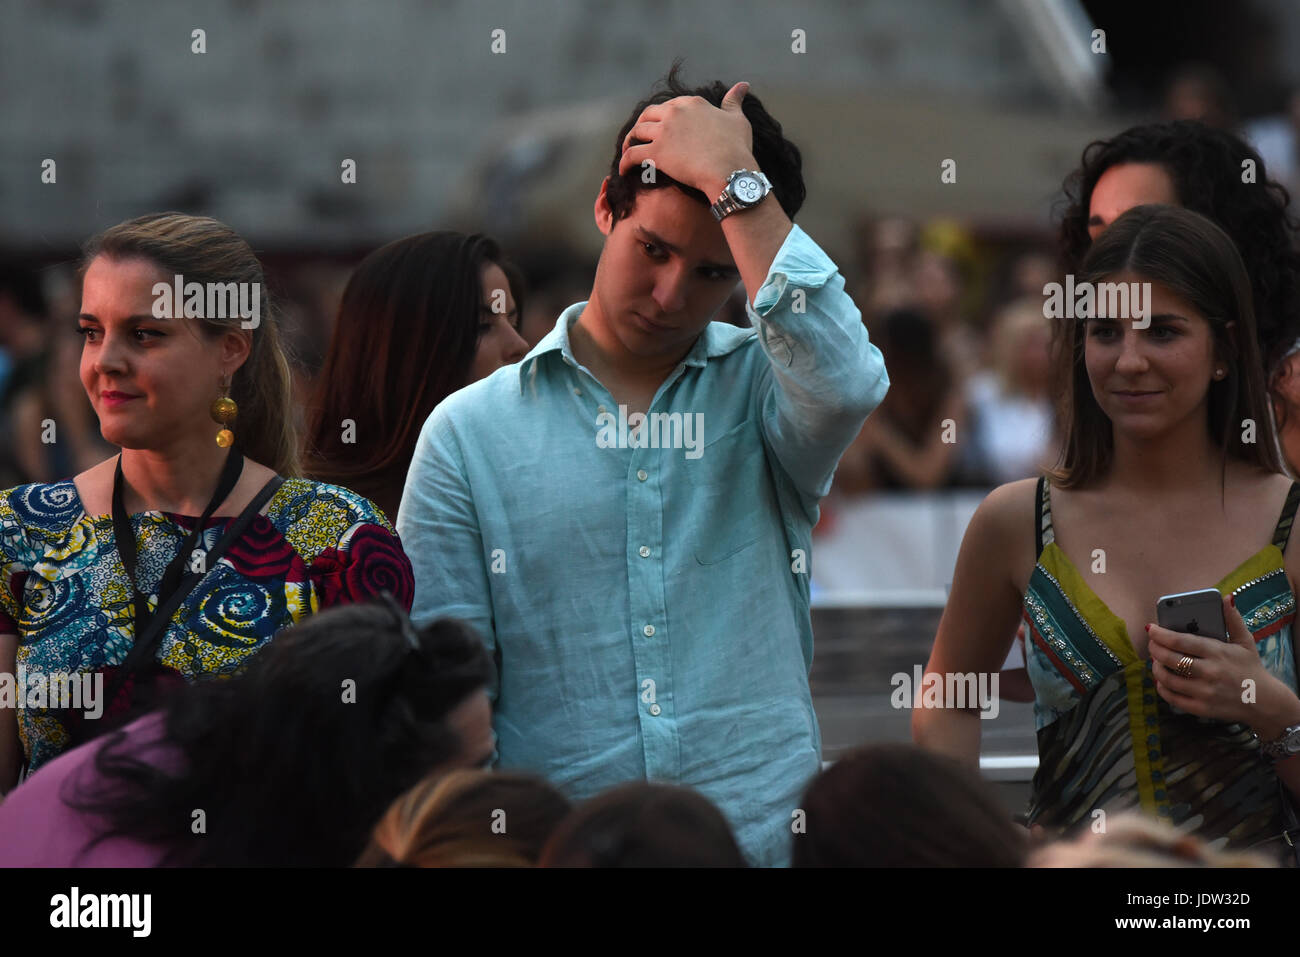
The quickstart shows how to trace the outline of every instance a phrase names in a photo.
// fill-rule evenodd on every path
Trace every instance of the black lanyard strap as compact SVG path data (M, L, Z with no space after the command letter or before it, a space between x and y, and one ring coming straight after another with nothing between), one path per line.
M233 544L242 536L249 525L283 483L283 478L275 474L260 490L237 517L233 519L216 545L208 552L203 571L190 573L182 578L174 589L160 591L159 601L146 626L140 627L138 618L132 647L117 671L105 700L111 703L117 700L120 690L140 672L144 671L160 645L170 619L186 598ZM183 549L177 556L182 567L188 549ZM201 530L206 523L206 515L196 528ZM243 457L240 453L237 460L242 469ZM131 548L132 560L136 556Z
M211 516L229 495L236 485L243 471L244 457L232 447L228 453L215 491L203 513L164 572L158 595L158 608L162 607L170 595L177 590L191 555ZM149 613L147 596L141 592L136 579L138 544L124 505L124 483L121 455L119 455L115 472L112 505L115 542L132 590L135 614L134 619L134 632L137 639L147 630L153 616Z

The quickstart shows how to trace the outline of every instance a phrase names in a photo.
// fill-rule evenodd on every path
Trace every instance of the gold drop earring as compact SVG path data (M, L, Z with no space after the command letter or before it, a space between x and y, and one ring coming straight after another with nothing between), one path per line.
M236 417L238 410L236 402L228 396L230 384L228 380L222 384L222 395L215 399L210 409L211 418L223 427L216 433L216 443L223 448L230 447L234 440L233 433L225 426Z

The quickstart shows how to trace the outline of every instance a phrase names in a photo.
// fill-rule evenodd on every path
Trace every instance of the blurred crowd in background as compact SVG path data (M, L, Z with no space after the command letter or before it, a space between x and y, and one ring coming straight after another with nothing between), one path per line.
M852 215L847 244L828 248L889 371L890 391L841 460L830 496L823 504L823 532L844 505L890 494L982 490L1037 474L1055 462L1062 437L1053 400L1051 324L1044 314L1044 285L1061 279L1060 245L1046 215L1041 226L1008 228L969 216ZM736 864L740 854L717 811L685 794L640 787L606 796L575 812L542 782L463 769L400 798L370 834L366 863L384 867L482 863ZM814 782L804 802L810 817L831 823L811 840L795 841L796 865L913 864L1019 865L1030 850L983 784L917 751L868 749L848 755ZM82 340L75 334L80 297L75 250L60 258L0 258L0 489L70 477L116 453L103 439L78 372ZM358 261L405 230L392 234L363 248L326 252L282 243L259 251L281 319L303 431L346 285ZM1148 119L1193 119L1243 135L1261 154L1269 176L1294 193L1300 189L1300 89L1278 111L1247 115L1236 106L1233 81L1210 65L1189 62L1163 76L1158 108L1121 102L1109 134ZM547 334L564 308L587 297L597 263L562 240L547 243L498 233L485 205L482 222L427 221L423 229L470 229L493 233L524 276L526 294L517 330L531 348ZM1107 839L1088 838L1039 852L1036 864L1078 864L1114 858L1126 864L1206 863L1203 846L1122 822ZM438 849L459 840L459 818L511 803L544 809L519 847L480 861L481 847L460 847L455 856ZM689 825L669 841L652 813L648 821L666 858L639 857L645 814L676 804ZM873 803L899 827L852 834L846 821L869 819ZM746 327L745 291L740 287L715 319ZM1058 184L1071 172L1092 137L1065 144ZM935 820L945 827L928 850L909 842L921 832L933 834ZM810 193L834 191L836 184L809 172ZM331 863L350 863L359 848L347 845ZM936 793L953 800L932 807L921 800ZM987 828L987 845L969 838ZM209 213L198 201L184 211Z
M843 459L836 478L834 496L857 497L883 491L926 491L957 487L986 488L1035 474L1055 459L1058 439L1050 394L1050 327L1043 315L1043 286L1059 278L1056 238L1050 233L1006 236L957 219L914 220L879 216L853 225L854 249L833 251L871 334L884 353L892 384L887 398ZM0 269L0 446L14 453L0 458L0 487L55 480L83 470L113 453L102 441L78 376L79 340L74 333L80 293L74 266L69 263L34 268L10 264ZM309 395L327 348L342 291L362 250L355 256L307 257L266 254L268 279L282 311L301 398ZM1240 122L1231 118L1225 82L1208 68L1190 67L1175 74L1168 86L1163 119L1192 118L1241 132L1261 151L1270 176L1292 189L1300 182L1300 92L1291 98L1287 113ZM549 331L561 310L587 295L596 264L570 248L506 244L505 252L522 267L528 292L519 331L531 348ZM741 286L717 319L748 326Z
M1031 474L1050 453L1053 435L1048 397L1048 325L1042 316L1041 287L1055 276L1050 244L1003 253L989 248L958 222L915 223L891 218L861 223L859 250L841 268L872 336L885 353L893 385L888 398L841 465L837 488L854 496L879 490L938 489L954 485L987 486ZM11 266L0 271L0 442L16 454L0 462L0 487L52 481L80 471L114 453L102 442L78 375L80 341L75 332L80 293L73 266L53 266L39 271ZM278 298L293 355L299 396L308 396L328 344L338 303L353 264L341 261L281 263L268 256L269 282ZM543 250L509 249L525 272L528 293L519 331L531 348L547 333L564 307L585 297L594 273L594 262L558 261ZM748 326L741 288L716 319ZM954 428L944 436L932 425L951 418Z
M884 353L892 384L888 397L841 462L829 508L840 497L856 498L883 491L929 491L955 487L986 488L1035 474L1055 460L1058 438L1050 394L1050 330L1042 309L1044 284L1060 279L1056 237L1050 231L1009 233L951 217L921 220L884 216L864 218L852 225L853 249L832 250L871 334ZM0 446L13 452L0 457L0 488L31 482L47 482L79 472L114 453L102 441L78 376L79 340L74 333L80 293L73 259L51 265L0 264ZM1163 108L1149 119L1194 119L1241 134L1259 150L1270 176L1293 192L1300 186L1300 90L1290 96L1282 113L1246 118L1235 116L1229 83L1211 67L1193 64L1175 71L1165 85ZM264 253L272 295L278 301L294 359L298 396L307 397L326 353L340 297L354 265L369 249L350 255L311 256ZM565 245L509 244L503 251L522 267L528 292L519 330L531 348L547 333L564 307L585 297L596 262ZM742 286L717 319L747 326ZM1088 144L1075 143L1075 156Z

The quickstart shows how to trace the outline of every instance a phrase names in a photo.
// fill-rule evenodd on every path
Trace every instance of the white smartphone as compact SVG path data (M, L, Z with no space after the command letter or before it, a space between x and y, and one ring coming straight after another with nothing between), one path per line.
M1166 595L1159 598L1157 604L1157 621L1160 626L1170 630L1216 638L1224 641L1228 640L1227 629L1222 610L1222 595L1216 588Z

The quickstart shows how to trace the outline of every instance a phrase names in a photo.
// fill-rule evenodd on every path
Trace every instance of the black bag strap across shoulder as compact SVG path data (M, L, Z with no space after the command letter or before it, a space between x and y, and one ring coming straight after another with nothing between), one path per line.
M187 574L151 617L145 633L135 635L135 641L115 677L113 685L105 700L111 702L128 679L153 659L174 613L198 584L241 536L266 503L283 483L284 479L278 474L270 479L231 523L220 540L205 556L204 570Z

